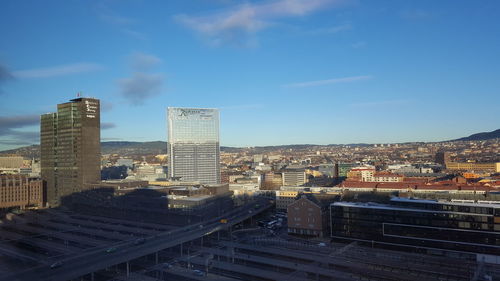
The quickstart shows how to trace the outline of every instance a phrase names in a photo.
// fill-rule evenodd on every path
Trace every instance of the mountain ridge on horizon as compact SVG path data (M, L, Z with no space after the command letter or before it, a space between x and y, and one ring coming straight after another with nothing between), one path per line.
M101 154L121 154L125 155L130 154L166 154L167 142L165 141L148 141L144 142L134 141L101 141ZM221 146L221 151L225 151L228 152L250 147L260 149L264 151L267 150L280 148L285 149L295 148L296 149L302 149L310 147L335 146L343 145L358 146L368 146L373 144L363 143L352 143L350 144L329 144L325 145L315 144L288 144L280 145L258 146L249 146L239 147ZM486 140L500 138L500 129L489 132L484 132L473 134L469 136L451 140L434 142L402 142L396 144L415 143L435 143L461 141L471 141ZM39 144L33 144L35 145L26 146L8 150L0 151L0 155L15 154L30 158L39 157Z

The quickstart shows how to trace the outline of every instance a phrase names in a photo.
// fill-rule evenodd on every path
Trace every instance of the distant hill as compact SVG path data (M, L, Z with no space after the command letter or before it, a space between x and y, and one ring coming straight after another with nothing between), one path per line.
M0 156L10 155L10 154L18 156L23 156L23 157L28 159L39 158L40 152L40 150L39 145L29 145L31 146L27 146L14 149L10 150L0 151Z
M167 142L163 141L142 142L120 141L111 141L107 142L101 142L101 154L117 154L121 156L144 155L148 155L167 154ZM40 154L40 150L39 145L32 145L30 146L22 147L15 149L3 151L0 151L0 155L10 155L8 154L18 155L22 156L26 158L39 158ZM239 148L222 147L221 148L222 151L235 151Z
M163 141L141 142L115 141L109 142L101 142L101 154L118 154L122 155L141 154L166 154L167 147L167 143Z
M471 135L470 136L457 139L453 140L454 141L470 141L487 140L491 139L500 138L500 129L497 129L497 130L489 132L484 132Z
M117 154L121 156L144 155L149 155L166 154L167 148L167 142L163 141L140 142L122 141L110 141L106 142L101 142L101 150L102 154ZM304 150L318 147L333 146L337 146L338 144L321 145L309 144L296 144L294 145L286 145L268 146L252 147L253 153L265 153L269 151L282 150ZM40 149L38 144L10 150L0 151L0 155L6 155L13 154L22 156L26 158L39 158L40 154ZM463 141L486 140L500 138L500 129L493 131L474 134L470 136L450 141ZM242 148L232 147L226 147L222 146L220 151L227 152L236 152L241 151ZM346 144L350 146L357 147L371 146L371 144L358 143L356 144Z

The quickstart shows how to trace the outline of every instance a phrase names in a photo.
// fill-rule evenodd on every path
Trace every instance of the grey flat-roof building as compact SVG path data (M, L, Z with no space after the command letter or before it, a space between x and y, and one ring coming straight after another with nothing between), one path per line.
M470 253L476 256L478 261L484 258L489 262L500 264L500 259L496 259L500 254L500 204L492 204L444 202L432 200L423 200L403 198L393 198L389 204L350 202L335 202L330 205L331 219L331 237L340 240L357 240L371 243L376 242L385 245L396 245L433 252L439 249L443 254L447 251Z
M215 184L220 183L220 157L219 134L219 111L216 109L194 108L178 108L171 107L167 108L168 134L169 174L170 178L180 178L181 181L195 181L205 184Z
M47 202L51 207L60 205L62 197L84 190L90 184L94 184L100 182L100 103L98 99L88 98L78 98L66 103L57 105L57 113L49 113L41 116L41 177L47 184Z

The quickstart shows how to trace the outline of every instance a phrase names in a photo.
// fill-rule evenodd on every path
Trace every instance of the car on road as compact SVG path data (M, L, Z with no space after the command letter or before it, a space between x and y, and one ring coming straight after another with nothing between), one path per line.
M59 262L56 262L50 265L50 268L53 269L60 267L64 264L63 263L62 261L57 261Z
M145 238L138 238L140 239L136 239L133 244L136 245L140 245L145 243L146 242Z
M193 270L193 275L200 276L205 276L205 272L204 272L200 270Z
M106 249L106 251L104 252L108 253L112 253L116 251L117 249L114 247L113 247Z

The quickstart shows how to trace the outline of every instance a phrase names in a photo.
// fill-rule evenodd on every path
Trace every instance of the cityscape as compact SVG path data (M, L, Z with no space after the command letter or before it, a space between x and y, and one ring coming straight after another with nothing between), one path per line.
M0 280L83 281L225 280L500 280L500 123L498 87L499 3L400 1L373 2L345 0L180 1L100 1L0 2L0 31L8 43L0 47ZM469 22L458 35L456 27L465 17ZM159 27L175 40L168 41L159 34ZM40 42L37 52L25 46Z

